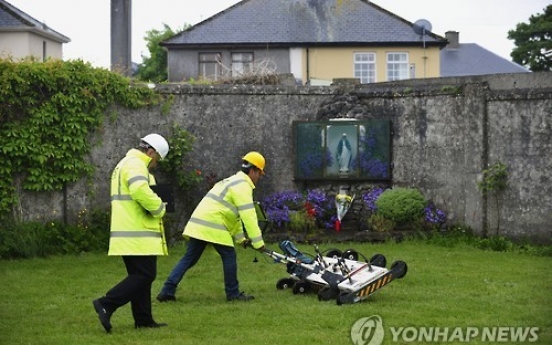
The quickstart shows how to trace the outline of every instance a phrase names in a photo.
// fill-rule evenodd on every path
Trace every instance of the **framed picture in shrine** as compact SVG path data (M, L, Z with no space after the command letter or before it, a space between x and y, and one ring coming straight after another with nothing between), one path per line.
M326 121L297 121L293 123L293 133L295 157L295 180L339 180L346 179L380 181L391 181L392 166L391 151L392 142L391 133L392 126L391 121L386 119L355 120L345 119L338 119Z

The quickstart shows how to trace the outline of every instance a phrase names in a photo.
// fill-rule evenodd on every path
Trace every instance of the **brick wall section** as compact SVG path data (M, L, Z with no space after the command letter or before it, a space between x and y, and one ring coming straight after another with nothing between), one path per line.
M67 186L64 192L39 194L21 192L21 202L14 212L19 219L49 219L63 216L72 223L80 210L109 206L109 177L112 169L128 149L136 145L140 137L150 132L168 134L173 123L180 125L197 137L190 164L206 174L214 173L221 178L238 171L241 155L250 150L259 150L267 159L267 176L260 184L256 194L258 200L273 192L297 188L322 187L330 191L335 190L343 183L297 183L293 181L292 121L297 120L316 120L337 117L359 118L383 117L393 119L393 181L394 185L420 188L426 197L448 212L450 220L466 224L481 233L486 226L491 234L496 228L497 207L492 199L485 200L477 188L477 181L486 165L502 161L510 171L509 185L499 204L501 233L513 238L529 238L548 243L552 243L552 177L552 79L549 72L505 75L416 80L368 85L338 85L329 87L236 85L210 86L171 84L156 86L159 92L175 96L169 114L162 114L160 106L134 111L118 107L116 122L106 121L105 126L89 138L97 144L88 158L98 168L92 179ZM179 212L171 216L170 231L179 232L203 191L197 195L179 196ZM352 190L362 190L369 185L352 183ZM158 176L162 183L167 176Z

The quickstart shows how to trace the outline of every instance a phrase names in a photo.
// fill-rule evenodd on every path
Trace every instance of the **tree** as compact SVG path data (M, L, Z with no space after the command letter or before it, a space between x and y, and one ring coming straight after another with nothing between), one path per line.
M147 45L149 52L149 57L142 55L143 62L139 66L135 76L138 80L157 83L166 81L168 79L167 66L168 65L167 58L167 51L159 45L159 43L192 26L186 24L183 29L179 30L175 33L167 24L163 24L165 29L161 31L154 29L147 32L144 38L147 43Z
M540 71L552 71L552 5L548 5L544 10L544 13L533 15L529 18L529 23L518 23L515 30L508 31L508 39L513 40L516 46L511 54L514 62L526 66L533 72Z

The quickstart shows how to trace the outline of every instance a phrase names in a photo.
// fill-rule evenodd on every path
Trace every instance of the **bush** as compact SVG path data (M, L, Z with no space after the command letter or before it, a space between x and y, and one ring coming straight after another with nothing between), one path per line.
M399 224L405 224L423 217L425 207L427 203L423 195L417 189L401 188L386 189L378 198L376 202L377 209L376 213Z
M21 224L14 222L4 222L4 226L0 229L0 258L4 259L13 258L21 258L44 257L53 252L45 229L45 225L39 222L29 222Z
M368 219L368 224L371 229L378 232L388 232L393 230L395 226L395 222L392 220L388 219L383 216L379 214L372 214Z
M109 227L110 215L108 211L102 210L95 210L89 214L85 209L78 214L77 224L73 225L68 225L56 220L45 222L25 222L3 221L4 226L0 230L0 259L44 257L59 254L74 254L93 251L107 251L109 238Z

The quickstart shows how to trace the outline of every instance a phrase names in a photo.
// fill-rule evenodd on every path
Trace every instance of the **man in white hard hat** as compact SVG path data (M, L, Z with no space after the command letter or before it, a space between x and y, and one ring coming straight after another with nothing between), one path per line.
M160 134L150 134L140 139L139 146L128 151L126 155L116 166L111 177L111 220L109 249L108 256L122 256L128 275L103 296L93 301L94 308L104 329L109 333L112 327L111 322L111 316L120 307L130 302L136 328L158 328L167 324L154 322L151 309L151 286L156 277L157 271L157 255L169 255L163 230L162 219L166 212L165 205L159 196L149 187L156 184L151 171L161 159L165 158L169 151L168 142Z
M249 301L255 298L251 295L247 295L239 291L239 285L237 277L237 266L234 242L243 244L247 240L253 248L259 250L265 248L253 200L253 190L264 172L265 166L265 159L260 153L253 151L246 154L242 159L241 171L215 184L196 207L184 229L183 236L188 239L187 251L171 272L157 298L161 302L176 301L175 293L177 287L187 270L194 266L200 258L207 245L212 245L222 259L225 291L227 301ZM248 236L248 240L245 235L244 228Z

